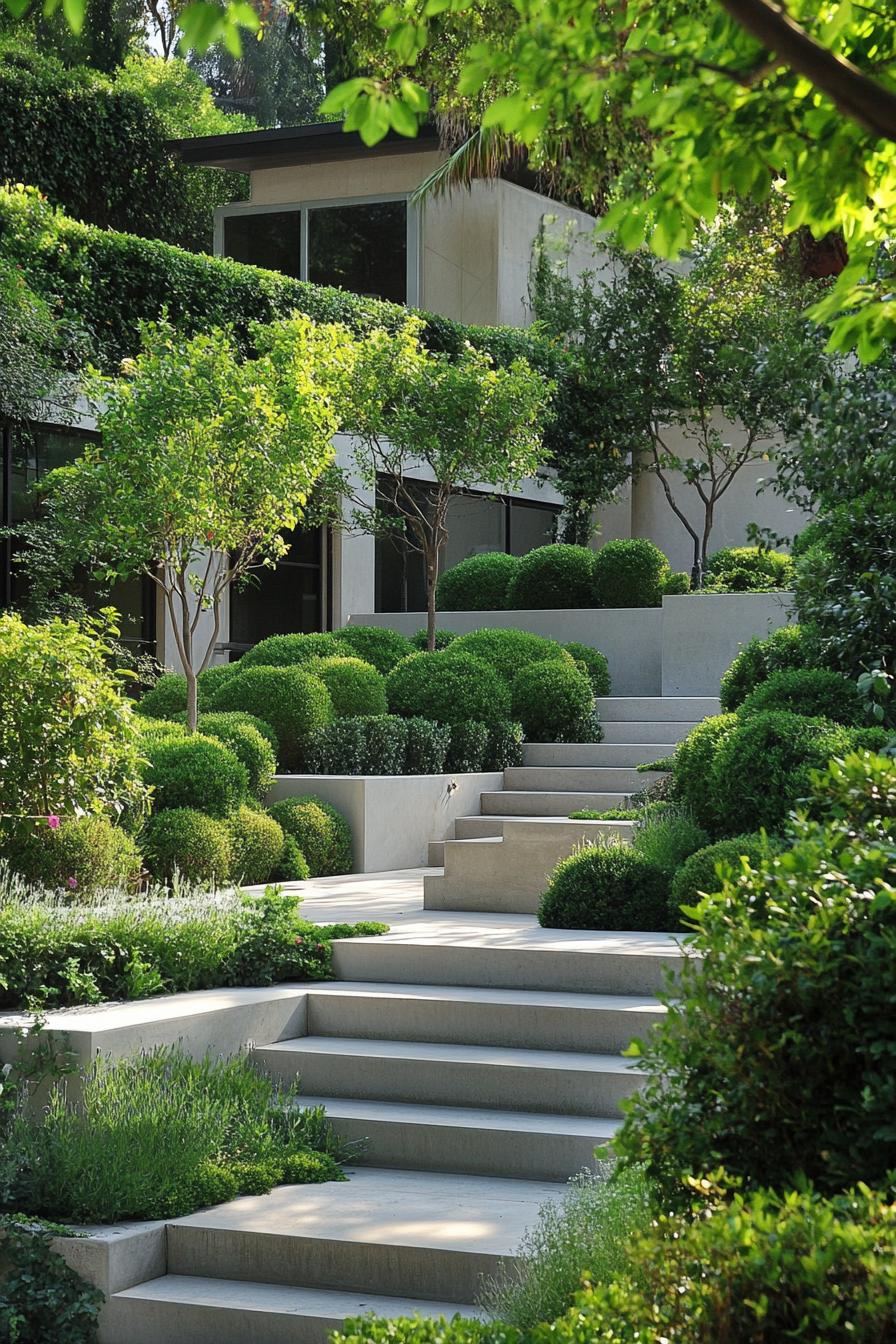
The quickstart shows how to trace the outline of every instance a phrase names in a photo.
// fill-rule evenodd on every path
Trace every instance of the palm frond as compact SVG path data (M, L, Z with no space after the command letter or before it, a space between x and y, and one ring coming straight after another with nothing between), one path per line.
M458 188L469 190L475 179L496 179L507 164L521 158L522 152L509 135L493 127L481 127L474 131L451 153L447 159L425 178L411 196L411 203L417 204L446 195Z

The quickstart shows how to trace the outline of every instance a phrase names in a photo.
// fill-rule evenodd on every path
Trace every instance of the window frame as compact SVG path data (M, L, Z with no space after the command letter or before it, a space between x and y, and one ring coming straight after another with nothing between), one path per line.
M420 268L422 251L421 240L422 213L419 207L412 203L408 191L364 196L354 196L259 204L251 202L238 202L218 207L215 212L213 249L215 257L224 257L224 224L226 219L246 215L299 212L300 216L299 280L308 282L308 255L309 237L308 216L310 212L321 209L402 202L406 204L406 292L405 307L412 308L419 305L421 290Z

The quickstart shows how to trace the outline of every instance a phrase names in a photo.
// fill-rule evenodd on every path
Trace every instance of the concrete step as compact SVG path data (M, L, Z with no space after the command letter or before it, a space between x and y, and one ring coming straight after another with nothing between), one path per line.
M634 932L603 932L541 929L534 917L521 915L426 913L418 919L379 937L338 940L334 943L334 974L340 979L354 981L524 989L613 994L656 995L665 985L664 967L679 968L684 955L678 941L669 934Z
M598 697L596 703L597 712L602 723L609 721L660 721L665 720L698 722L704 718L719 713L720 703L718 697L683 697L662 696L658 697Z
M336 1096L500 1110L519 1110L592 1116L618 1116L620 1102L636 1090L642 1074L619 1055L453 1044L309 1036L254 1049L251 1056L262 1070L285 1083L300 1080L303 1091Z
M621 720L606 720L602 721L603 741L600 745L645 743L666 743L673 744L683 740L695 725L697 721L657 720Z
M371 1313L388 1318L418 1316L435 1319L456 1314L472 1319L477 1315L475 1307L452 1302L439 1302L273 1284L169 1274L115 1294L103 1311L102 1337L106 1344L326 1344L331 1332L340 1329L347 1318Z
M570 820L566 814L559 816L509 816L487 815L459 818L455 821L455 840L468 840L503 837L519 825L535 823L546 826L566 826ZM635 822L613 822L591 821L577 823L584 838L596 839L608 836L630 838Z
M592 994L429 985L405 985L398 983L349 983L338 981L310 987L307 1006L307 1032L314 1036L439 1043L457 1043L566 1051L618 1052L624 1050L635 1036L642 1036L665 1016L665 1010L653 996Z
M567 767L571 768L592 767L630 767L652 763L671 754L675 744L665 741L650 740L642 742L604 742L592 744L554 743L526 743L523 747L523 767Z
M275 1284L367 1295L374 1285L378 1295L467 1304L475 1300L483 1277L494 1274L502 1260L512 1262L522 1234L545 1202L562 1197L562 1184L424 1172L360 1168L352 1171L346 1183L277 1187L268 1195L241 1198L168 1224L168 1274L197 1278Z
M614 1119L515 1112L302 1095L302 1105L323 1105L337 1132L348 1140L368 1142L361 1161L380 1167L442 1171L559 1182L595 1164L594 1149L612 1140L620 1122Z
M541 816L568 817L571 812L583 809L602 811L630 806L631 793L611 791L580 791L526 790L518 789L498 792L485 792L481 794L481 808L483 815L494 815L526 817ZM651 776L639 775L639 783L634 791L644 787Z
M631 794L640 791L661 777L657 772L638 772L635 768L591 766L524 766L507 768L504 772L504 791L581 793L586 792Z

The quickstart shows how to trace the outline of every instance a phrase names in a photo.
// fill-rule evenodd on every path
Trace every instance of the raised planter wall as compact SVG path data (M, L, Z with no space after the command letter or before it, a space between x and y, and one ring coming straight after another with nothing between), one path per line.
M447 612L438 614L438 627L461 634L485 627L524 629L563 643L578 641L600 649L608 660L614 696L717 696L720 678L740 649L750 638L766 635L789 622L792 606L792 593L751 593L671 596L664 598L662 608ZM411 636L425 624L425 612L353 614L350 624L384 626Z
M502 771L460 774L388 776L278 775L267 797L268 804L290 797L313 794L334 805L346 818L351 826L354 843L354 873L390 871L426 865L428 841L450 838L454 821L458 816L479 815L481 793L500 790L503 784Z

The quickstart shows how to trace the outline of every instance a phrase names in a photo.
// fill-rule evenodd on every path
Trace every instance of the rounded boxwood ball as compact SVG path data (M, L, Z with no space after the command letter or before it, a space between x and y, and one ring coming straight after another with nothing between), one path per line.
M556 543L534 549L522 557L508 590L507 603L510 610L588 608L594 605L593 590L595 552L586 547Z
M692 907L699 903L703 894L711 894L722 890L722 882L716 870L718 865L735 876L741 872L741 858L746 858L752 867L756 867L766 859L781 851L781 844L773 838L758 832L754 832L719 841L698 850L688 857L673 877L670 888L670 912L673 918L678 918L682 906Z
M320 798L308 795L280 800L269 809L270 815L280 824L287 836L291 836L305 858L312 877L329 876L350 872L352 867L352 835L347 821L338 810Z
M668 897L669 877L625 843L608 843L584 848L560 862L552 874L549 887L541 898L538 915L540 925L551 928L660 931L669 929Z
M596 696L610 696L611 682L608 664L606 656L594 647L577 642L569 642L562 647L572 657L575 662L583 664L592 684L592 690Z
M230 840L232 860L231 877L236 883L253 884L265 883L271 878L281 861L285 838L284 831L275 818L262 810L242 805L227 819L227 828Z
M269 740L256 726L253 717L236 712L211 712L199 716L198 728L203 735L215 738L229 748L246 769L249 789L254 797L263 799L272 784L276 770L276 754Z
M350 624L333 633L333 637L341 647L334 650L337 655L349 654L359 658L375 667L381 674L386 675L395 665L412 652L412 643L406 637L391 629L371 626L358 626Z
M240 710L253 714L270 724L277 736L280 767L291 769L299 767L303 749L316 730L333 720L333 707L329 693L321 681L306 670L295 666L249 666L225 683L213 696L211 708L216 711Z
M213 664L197 675L197 691L199 708L204 709L214 692L239 670L239 663Z
M224 817L246 797L249 785L248 774L232 750L217 739L197 733L180 738L170 737L144 741L143 749L147 762L144 772L145 782L153 787L153 808L156 812L171 808L194 808L214 816Z
M446 648L459 637L458 633L443 629L437 629L435 635L435 650L440 651ZM428 632L425 628L417 631L411 638L411 644L415 650L428 651Z
M799 624L780 628L764 639L753 638L742 649L722 676L720 688L721 707L725 711L735 711L750 694L774 672L806 667L810 661L807 636Z
M661 606L664 586L670 572L667 557L653 542L642 538L608 541L596 553L594 572L594 605L601 608L632 608Z
M864 717L864 707L855 682L834 671L818 668L802 668L774 672L744 699L739 711L741 718L770 710L786 710L809 717L823 717L842 724L860 726Z
M187 703L187 686L186 679L182 674L166 673L161 676L151 689L144 692L137 704L140 713L152 718L165 719L170 718L180 712L185 712Z
M319 678L329 690L336 718L384 715L388 710L384 678L375 667L359 658L348 656L339 656L315 661L309 669Z
M739 722L738 715L730 713L708 717L694 727L677 747L674 757L673 776L676 796L691 812L700 825L712 834L718 833L719 825L715 794L710 782L712 765L717 751L727 735L733 731Z
M287 882L308 880L311 875L309 865L297 843L294 837L284 832L284 839L281 854L272 874L272 879L276 881Z
M793 586L794 562L790 554L754 547L731 547L719 550L709 558L704 573L705 585L710 591L729 592L752 592L785 590Z
M519 568L519 558L502 552L488 552L470 556L444 572L438 580L436 592L436 609L443 611L504 610L508 608L508 590Z
M259 666L298 666L316 658L335 656L342 652L334 636L323 633L295 633L268 637L243 654L236 666L240 671Z
M108 889L124 889L136 883L140 876L142 861L134 839L104 816L65 817L57 829L51 829L43 819L0 823L0 852L12 869L28 882L53 890L62 890L74 900Z
M192 808L178 808L160 812L149 820L144 832L144 855L150 871L158 880L171 881L177 873L185 880L196 883L225 882L231 870L232 860L229 836L225 823Z
M522 724L527 740L549 742L574 740L579 726L593 713L594 697L589 677L571 662L546 661L532 664L518 672L512 686L512 717Z
M401 662L389 675L386 687L390 710L405 717L423 717L450 724L476 720L488 723L510 718L510 691L505 681L488 662L467 653L455 653L453 647L443 652L423 652L414 654Z
M514 629L484 628L461 636L451 643L450 653L452 657L460 653L470 654L487 662L510 684L522 668L536 662L551 659L572 662L571 656L567 655L557 642L533 633Z

